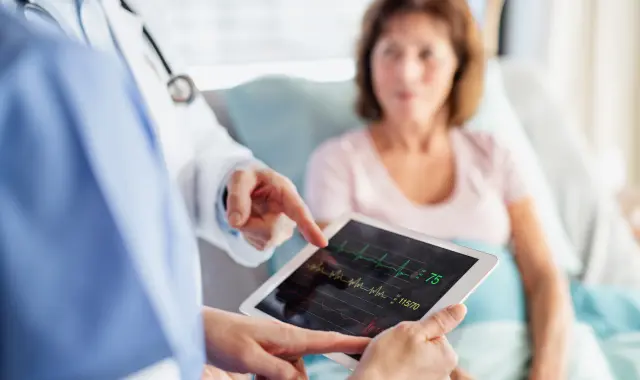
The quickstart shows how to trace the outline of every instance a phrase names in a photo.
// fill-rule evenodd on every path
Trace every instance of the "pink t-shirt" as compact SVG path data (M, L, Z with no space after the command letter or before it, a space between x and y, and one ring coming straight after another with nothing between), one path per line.
M456 128L451 130L451 139L456 157L456 181L453 192L444 202L432 205L418 205L407 198L398 187L382 163L368 131L363 128L326 141L312 155L308 165L305 187L305 198L316 220L330 222L351 210L390 223L443 239L465 239L496 245L505 245L510 241L511 229L507 206L511 202L527 196L527 190L508 149L496 143L495 139L487 133L468 131Z

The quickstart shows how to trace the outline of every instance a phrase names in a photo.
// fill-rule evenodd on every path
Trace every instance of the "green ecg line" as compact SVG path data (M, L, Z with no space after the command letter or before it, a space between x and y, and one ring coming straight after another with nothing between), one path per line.
M345 248L347 241L345 241L336 249L342 252L350 254L354 256L353 261L362 260L370 262L375 263L375 268L384 268L392 270L396 272L394 277L401 277L403 276L410 277L410 274L403 272L403 271L411 261L408 259L399 267L394 266L384 262L384 259L387 257L388 253L384 253L383 257L377 258L363 255L369 247L368 243L361 250L357 252L353 252L349 251ZM417 278L420 278L425 270L423 269L419 271Z

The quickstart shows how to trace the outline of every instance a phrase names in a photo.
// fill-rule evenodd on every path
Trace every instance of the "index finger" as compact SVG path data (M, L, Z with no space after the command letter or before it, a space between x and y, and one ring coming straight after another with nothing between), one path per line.
M466 314L467 310L465 305L459 304L447 308L438 312L427 319L419 322L427 340L431 340L443 336L451 331L460 324Z
M326 238L320 228L313 219L310 212L302 199L296 190L291 186L282 186L281 191L283 212L296 223L301 233L308 242L318 247L326 247L328 243Z
M336 353L359 354L363 352L371 340L370 338L347 335L334 332L320 331L307 329L286 325L285 329L288 331L272 336L278 341L273 343L282 348L285 355L296 356L301 356L315 354Z

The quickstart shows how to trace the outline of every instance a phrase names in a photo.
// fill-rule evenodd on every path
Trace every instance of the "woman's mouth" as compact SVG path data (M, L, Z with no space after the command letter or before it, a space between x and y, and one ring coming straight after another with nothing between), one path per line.
M401 91L397 93L397 95L398 99L402 101L409 101L414 99L415 97L415 93L410 91Z

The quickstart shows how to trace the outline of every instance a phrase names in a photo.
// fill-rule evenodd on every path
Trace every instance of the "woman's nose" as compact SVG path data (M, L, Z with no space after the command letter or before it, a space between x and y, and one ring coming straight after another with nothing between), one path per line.
M398 61L397 73L398 79L406 83L410 83L421 80L424 70L423 64L417 58L413 57L406 57Z

